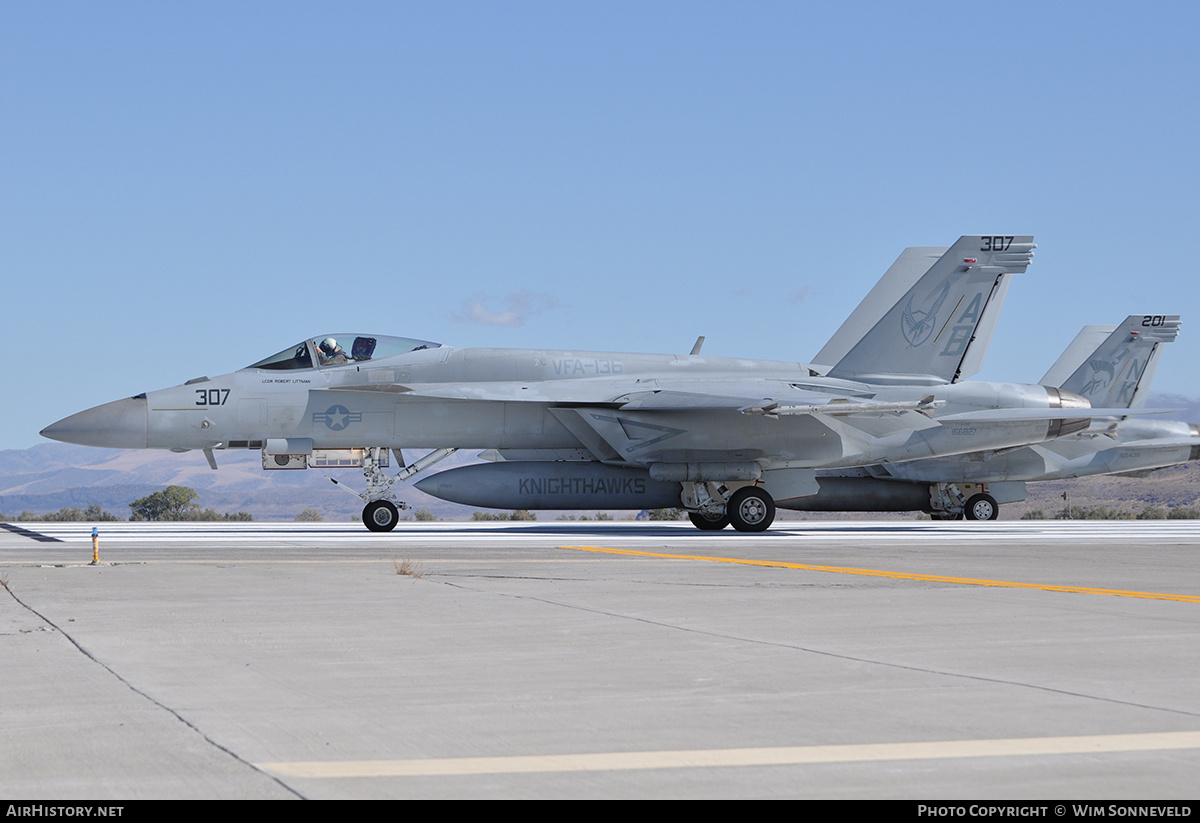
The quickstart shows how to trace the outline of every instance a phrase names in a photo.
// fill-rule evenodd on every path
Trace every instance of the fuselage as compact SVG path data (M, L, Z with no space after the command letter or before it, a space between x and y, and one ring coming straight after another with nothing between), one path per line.
M1062 421L1039 419L963 420L941 424L940 418L965 412L1013 409L1046 409L1064 405L1062 393L1036 385L989 383L875 385L816 376L807 364L685 355L539 350L455 348L399 338L342 335L355 341L355 355L324 363L316 337L244 369L96 407L59 421L42 432L48 437L90 445L126 448L197 449L262 448L272 441L295 442L310 450L376 446L398 449L441 448L533 450L579 449L607 443L615 454L607 461L631 464L756 461L763 466L843 467L907 461L1037 443L1062 433ZM808 397L814 402L912 403L933 394L942 405L934 415L905 411L843 417L831 414L753 415L743 413L749 399L765 402L782 395ZM654 397L695 395L696 401L654 406ZM361 341L371 341L371 354L357 350ZM734 399L718 400L726 389ZM1087 401L1070 401L1082 409Z

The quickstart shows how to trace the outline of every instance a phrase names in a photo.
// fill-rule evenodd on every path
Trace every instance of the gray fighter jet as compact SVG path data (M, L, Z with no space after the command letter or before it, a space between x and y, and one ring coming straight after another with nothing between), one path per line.
M1026 499L1026 482L1110 474L1143 474L1200 458L1200 426L1174 421L1125 417L1097 421L1087 430L1037 445L850 469L818 472L820 494L780 505L804 511L925 511L940 519L996 519L1000 504ZM1178 315L1133 315L1117 326L1086 326L1040 382L1086 397L1092 404L1109 408L1142 408L1164 344L1176 339L1180 324Z
M777 501L789 502L820 493L817 472L1027 446L1086 430L1095 418L1115 415L1073 392L1037 385L956 382L979 360L1010 276L1027 268L1035 248L1029 236L965 236L933 261L911 265L919 275L898 301L882 312L828 370L797 363L718 358L668 355L497 349L457 349L425 341L363 334L334 334L307 339L233 373L147 393L80 412L45 428L42 435L63 441L104 447L202 450L214 469L218 449L261 449L264 470L360 466L366 477L364 523L374 531L391 530L399 518L393 487L461 448L489 450L502 461L453 469L422 480L418 488L451 500L495 508L596 509L683 507L698 527L761 531L771 525ZM389 452L403 465L402 449L434 450L391 478L385 471Z

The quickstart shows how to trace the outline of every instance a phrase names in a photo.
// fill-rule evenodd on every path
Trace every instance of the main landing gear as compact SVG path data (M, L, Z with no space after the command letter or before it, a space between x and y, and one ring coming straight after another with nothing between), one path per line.
M694 526L703 531L716 531L724 529L730 522L729 516L725 514L715 515L697 511L688 513L689 519Z
M999 512L999 504L994 496L987 491L988 487L984 484L950 483L937 483L930 486L932 515L935 520L971 520L982 521L997 520Z
M765 531L772 523L777 510L773 498L765 489L755 486L744 486L727 495L726 486L712 483L685 483L684 502L690 510L688 516L693 525L703 531L719 531L731 524L736 531L753 533Z
M997 501L990 495L985 493L981 493L973 496L968 500L964 508L964 516L970 520L997 520L999 509Z
M758 487L744 487L732 494L727 505L727 514L735 530L745 532L763 532L772 524L775 514L775 504L770 494Z

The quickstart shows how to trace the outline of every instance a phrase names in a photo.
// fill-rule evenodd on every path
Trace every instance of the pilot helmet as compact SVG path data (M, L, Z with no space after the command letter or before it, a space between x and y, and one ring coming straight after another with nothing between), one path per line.
M319 345L320 349L327 354L333 354L337 349L337 341L331 337L327 337Z

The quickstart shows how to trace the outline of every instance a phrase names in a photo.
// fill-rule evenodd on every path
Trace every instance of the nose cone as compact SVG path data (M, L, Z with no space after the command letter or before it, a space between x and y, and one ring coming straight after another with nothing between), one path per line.
M41 436L67 443L108 448L147 448L147 399L142 395L105 404L74 414L51 425L41 431Z

